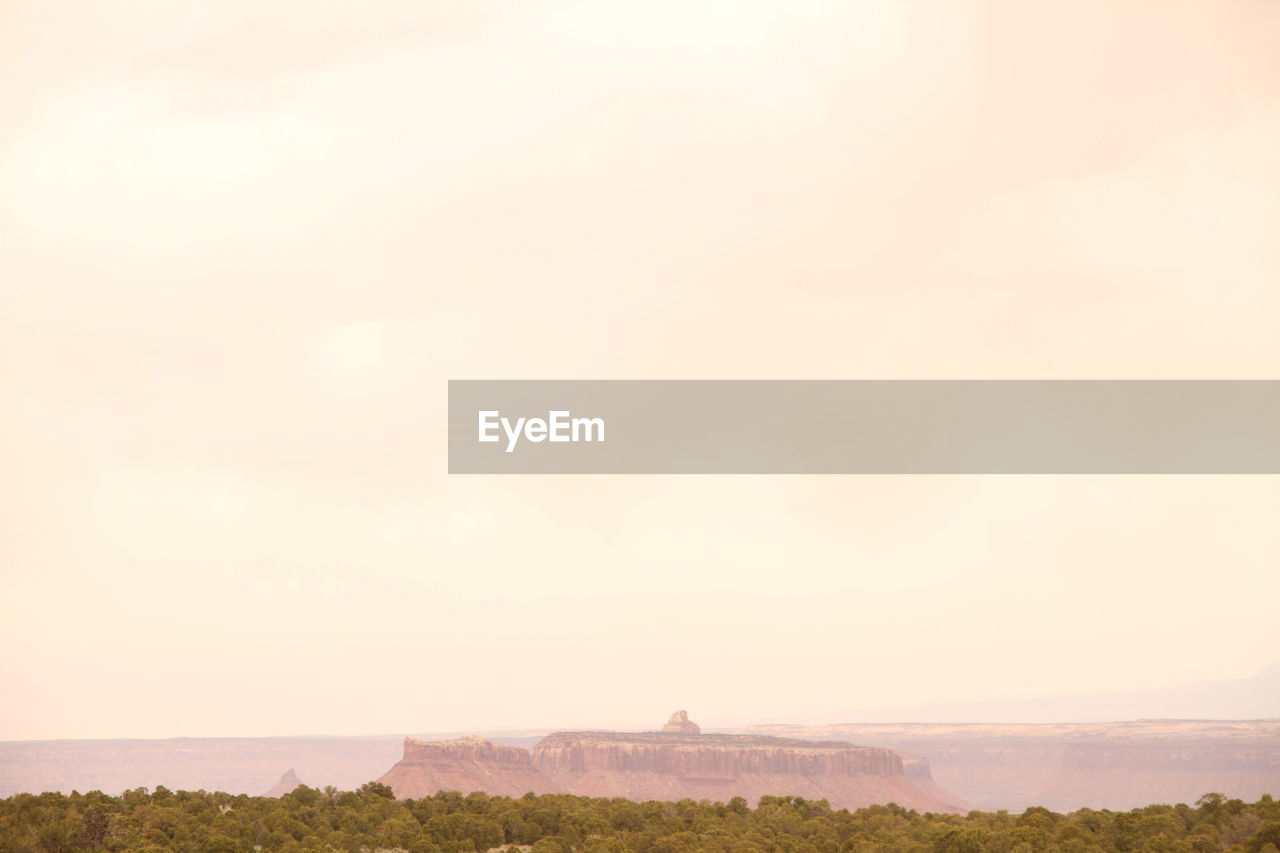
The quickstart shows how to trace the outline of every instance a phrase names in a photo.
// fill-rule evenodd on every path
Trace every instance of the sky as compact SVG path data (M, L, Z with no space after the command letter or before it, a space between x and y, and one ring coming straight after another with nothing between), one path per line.
M677 707L705 725L836 720L857 709L1051 696L1250 676L1280 656L1280 477L448 477L444 404L448 378L1280 379L1280 55L1280 6L1268 0L1052 4L863 2L314 2L304 14L285 0L42 2L0 4L0 641L0 739L347 734L659 724Z

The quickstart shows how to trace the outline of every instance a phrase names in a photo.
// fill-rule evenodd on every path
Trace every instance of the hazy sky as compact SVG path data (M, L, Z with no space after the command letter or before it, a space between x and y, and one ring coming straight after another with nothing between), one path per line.
M442 2L150 2L4 2L0 16L0 738L387 733L531 726L654 726L679 706L704 724L837 719L852 709L1110 690L1252 674L1280 656L1280 477L447 478L444 467L447 378L1280 378L1280 4L1267 0L1042 3Z

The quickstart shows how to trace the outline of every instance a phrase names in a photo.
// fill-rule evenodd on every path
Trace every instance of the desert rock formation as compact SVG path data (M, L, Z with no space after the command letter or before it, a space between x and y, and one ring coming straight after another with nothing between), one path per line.
M824 797L841 803L841 792L913 803L922 794L948 803L959 799L973 808L1021 810L1038 804L1060 811L1084 807L1122 810L1155 802L1192 802L1210 790L1250 801L1265 793L1280 795L1280 719L1244 721L1146 721L1078 724L858 724L810 726L759 726L737 731L764 752L787 741L846 741L897 755L902 772L817 775L745 772L742 796L755 796L754 791ZM681 768L679 759L650 752L662 737L668 745L708 738L708 752L696 762L729 762L727 743L721 736L667 732L638 735L561 734L536 751L541 763L530 753L549 732L521 730L493 734L502 747L524 747L511 752L472 750L465 760L433 747L429 756L406 746L403 737L259 738L0 742L0 797L22 792L101 790L113 794L136 787L221 791L257 795L277 784L282 768L291 768L312 787L351 790L387 772L408 751L410 764L393 771L414 789L553 791L572 785L652 797L657 792L722 799L735 793L733 784L696 779L736 779L735 774ZM617 769L606 756L630 740L627 750L654 762L677 761L673 769ZM506 763L516 768L490 779L486 769ZM734 773L751 764L735 758ZM456 736L448 733L428 737L446 741ZM898 793L894 787L909 783L912 789ZM514 777L524 782L500 786Z
M791 795L828 800L833 807L855 807L888 802L927 811L954 811L962 808L959 799L932 783L926 761L887 749L859 747L840 741L815 742L758 736L664 733L565 732L549 735L533 749L534 764L561 789L578 795L618 797L639 800L707 799L725 801L739 795L754 803L763 795Z
M290 768L271 789L265 792L262 796L271 797L280 797L291 792L295 789L303 784L297 776L293 768Z
M701 730L700 726L690 720L686 710L680 710L673 713L666 724L663 727L662 731L667 732L675 732L691 734L700 734Z
M380 779L402 797L421 797L441 790L476 791L513 796L557 791L587 796L622 797L635 800L708 799L726 801L738 795L754 803L763 795L791 795L828 800L833 807L855 807L889 802L926 811L956 811L963 807L959 799L932 782L927 760L883 748L856 747L843 741L818 742L748 735L701 734L681 711L667 724L684 730L636 733L564 732L549 735L529 750L496 745L475 736L437 743L406 739L404 758Z
M559 789L533 766L530 753L520 748L496 745L480 737L470 736L452 740L431 742L405 737L403 758L378 780L390 786L398 797L424 797L445 789L467 793L481 791L495 795L520 796L527 792L554 793Z
M1209 791L1252 801L1264 793L1280 794L1280 720L1226 721L1145 720L1132 722L1052 724L862 724L803 726L756 726L742 731L813 739L837 737L919 754L927 758L935 780L976 808L1022 810L1035 804L1062 812L1084 807L1124 810L1152 803L1191 803Z

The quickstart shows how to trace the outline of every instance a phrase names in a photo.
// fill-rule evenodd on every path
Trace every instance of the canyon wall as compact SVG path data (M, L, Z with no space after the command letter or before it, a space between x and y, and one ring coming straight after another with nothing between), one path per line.
M405 738L403 757L378 780L390 786L397 796L414 798L432 795L443 789L465 793L481 791L491 794L517 797L529 792L539 794L556 792L561 790L533 766L530 752L521 748L496 745L479 737L471 736L453 740L432 742Z
M1204 793L1217 792L1253 802L1264 793L1280 794L1280 742L1190 742L1162 739L1126 743L1102 742L1070 744L1063 751L1061 768L1033 793L1033 798L1065 808L1077 808L1096 800L1099 792L1106 792L1113 808L1131 808L1154 802L1193 802Z
M936 781L976 808L1022 810L1035 804L1064 812L1084 807L1122 810L1153 803L1193 802L1205 793L1216 792L1251 801L1266 793L1280 796L1280 721L1189 721L1149 720L1117 723L1057 724L870 724L750 727L742 731L816 739L840 737L926 756Z
M400 797L422 797L440 790L477 791L512 796L559 791L579 795L649 800L710 799L724 802L739 795L754 804L763 795L791 795L825 800L838 809L893 802L924 811L959 811L964 804L934 782L924 757L903 755L891 749L853 746L841 741L818 742L770 737L697 733L697 725L678 713L663 731L639 733L565 732L550 734L529 750L492 744L476 736L442 742L404 741L404 758L380 778Z
M564 791L587 796L619 796L637 800L707 799L725 801L739 795L754 804L763 795L790 795L827 800L835 808L894 802L910 808L932 811L959 811L960 800L932 782L925 759L904 756L890 749L857 747L840 741L820 742L753 736L690 734L671 732L633 733L567 732L550 735L533 748L534 764Z

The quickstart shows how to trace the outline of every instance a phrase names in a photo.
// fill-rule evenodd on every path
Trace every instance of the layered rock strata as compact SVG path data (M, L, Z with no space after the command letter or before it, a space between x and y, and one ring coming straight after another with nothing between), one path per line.
M675 732L689 734L700 734L701 730L700 726L689 719L687 711L680 710L673 713L666 724L663 727L662 731L667 732Z
M479 737L471 736L453 740L432 742L405 738L403 758L378 780L389 785L399 797L423 797L445 790L467 793L479 791L497 795L520 796L528 792L539 794L557 792L559 788L533 766L530 752L520 748L496 745Z
M764 795L788 795L827 800L832 806L853 808L887 802L926 811L956 811L963 807L958 798L933 783L926 759L883 748L857 747L842 741L817 742L763 736L703 734L684 712L676 712L663 731L642 733L564 732L548 735L530 751L499 745L474 737L436 743L406 739L404 758L380 779L402 797L419 797L446 790L519 796L525 793L565 792L579 795L651 800L708 799L722 801L741 796L754 804Z
M711 734L566 732L550 735L533 748L534 765L559 788L579 795L651 800L707 799L724 801L739 795L754 804L763 795L791 795L826 800L835 808L853 808L887 802L926 811L954 811L963 807L959 800L933 783L924 759L881 748L856 747L841 741L816 742L768 737Z
M1035 804L1063 812L1085 807L1124 810L1152 803L1191 803L1209 791L1252 802L1265 793L1280 794L1280 720L1223 721L1147 720L1111 723L1027 724L855 724L812 726L757 726L743 732L816 739L839 737L925 756L936 780L976 808L1020 811Z

